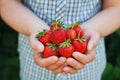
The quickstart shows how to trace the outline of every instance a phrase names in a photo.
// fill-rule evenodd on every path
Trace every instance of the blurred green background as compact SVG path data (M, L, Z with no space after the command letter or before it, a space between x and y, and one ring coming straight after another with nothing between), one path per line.
M17 42L18 38L17 40L18 35L17 32L16 32L10 28L0 19L0 80L19 80L19 56L17 50ZM111 35L106 37L105 40L106 44L107 60L107 65L102 77L102 80L120 80L120 30L118 30L112 34Z

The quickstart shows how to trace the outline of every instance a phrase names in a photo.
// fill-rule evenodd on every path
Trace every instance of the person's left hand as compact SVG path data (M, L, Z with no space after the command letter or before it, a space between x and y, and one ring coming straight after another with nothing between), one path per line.
M64 73L68 73L73 74L77 72L79 70L84 68L86 64L87 64L94 60L96 54L95 53L96 51L95 50L100 38L100 36L96 31L88 29L84 29L84 35L88 37L89 37L89 39L86 53L85 54L78 52L74 52L72 56L74 57L72 58L68 58L66 61L66 65L67 63L66 67L65 65L63 69Z

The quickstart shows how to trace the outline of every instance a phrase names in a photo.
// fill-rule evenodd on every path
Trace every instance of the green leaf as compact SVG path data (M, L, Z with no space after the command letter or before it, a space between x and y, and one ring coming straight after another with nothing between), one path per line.
M120 27L116 32L120 37Z
M78 21L74 24L81 25L80 21Z
M65 48L66 47L70 47L71 43L71 41L72 40L68 39L67 40L59 44L61 45L59 47Z
M111 78L112 77L108 75L114 75L111 73L113 68L112 64L108 63L107 64L106 68L103 74L103 80L114 80Z
M38 39L42 37L47 31L48 33L48 30L44 29L43 31L38 33L36 37Z

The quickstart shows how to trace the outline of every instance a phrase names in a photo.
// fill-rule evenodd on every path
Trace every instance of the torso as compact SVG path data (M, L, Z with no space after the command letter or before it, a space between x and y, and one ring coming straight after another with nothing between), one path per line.
M103 71L105 67L106 62L104 46L104 41L102 38L100 41L96 51L96 57L94 61L86 65L87 66L83 69L78 71L78 73L74 74L69 74L65 75L59 74L56 75L52 73L52 72L38 66L34 63L33 58L33 53L31 47L30 49L29 39L28 37L22 34L20 34L19 37L19 45L18 50L20 54L21 72L21 79L26 80L100 80L101 74ZM61 19L64 23L65 24L69 23L73 23L77 21L81 21L81 23L83 23L91 18L98 13L101 9L101 0L23 0L24 5L26 6L32 11L41 19L47 24L51 24L52 20L57 19Z

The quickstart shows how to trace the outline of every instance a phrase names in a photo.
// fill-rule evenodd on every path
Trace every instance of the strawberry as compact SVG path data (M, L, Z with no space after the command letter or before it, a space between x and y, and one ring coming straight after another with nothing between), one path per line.
M83 53L85 53L87 49L87 42L85 38L83 37L81 38L76 38L76 39L72 41L72 45L74 46L76 52L77 51Z
M58 49L58 51L61 57L62 56L67 58L71 57L73 52L74 52L74 46L73 48L72 44L69 43L71 43L70 39L66 40L65 42L61 43Z
M76 34L75 30L71 28L72 29L68 29L67 32L67 39L68 37L71 41L72 40L76 38Z
M50 25L50 30L53 31L58 29L62 27L62 22L59 20L53 20L52 23L51 27Z
M83 35L83 31L80 27L80 22L79 21L75 23L73 27L73 28L78 36L78 32L81 38Z
M79 33L78 31L77 36L82 37L83 37L83 32L84 34L83 30L79 30Z
M43 30L43 32L41 32L37 35L36 39L37 37L41 43L42 42L45 46L45 44L50 42L50 40L51 32L47 31L48 30Z
M51 37L51 41L56 44L58 44L64 42L66 39L66 32L63 28L59 28L61 29L58 29L53 32L52 31Z
M47 43L47 46L45 46L44 53L43 52L43 57L46 58L52 56L58 56L58 54L56 50L57 49L56 45L51 43Z

